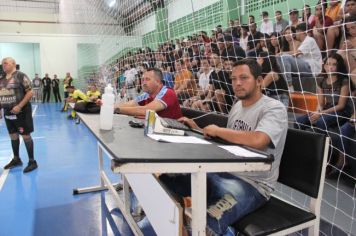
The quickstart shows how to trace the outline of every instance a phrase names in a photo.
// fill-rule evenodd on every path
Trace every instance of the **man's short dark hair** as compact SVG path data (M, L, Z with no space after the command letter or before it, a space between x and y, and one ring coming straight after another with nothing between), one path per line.
M67 86L66 89L75 89L75 87L73 86Z
M257 61L251 58L246 58L241 60L240 60L235 63L234 62L233 68L238 66L247 65L249 68L251 73L255 79L256 79L262 75L262 70L261 66L257 63Z
M262 14L262 16L268 16L269 15L267 11L263 11Z
M161 82L163 82L163 74L161 70L157 68L151 67L147 69L146 72L148 72L152 71L155 75L156 76L160 79Z
M308 28L307 29L307 24L303 22L303 23L298 24L296 27L296 31L301 31L306 32Z
M351 23L352 21L352 23L356 22L356 15L348 15L350 16L346 17L344 22L347 23ZM356 3L356 0L355 1Z
M282 15L282 12L279 10L275 11L276 15L277 13Z

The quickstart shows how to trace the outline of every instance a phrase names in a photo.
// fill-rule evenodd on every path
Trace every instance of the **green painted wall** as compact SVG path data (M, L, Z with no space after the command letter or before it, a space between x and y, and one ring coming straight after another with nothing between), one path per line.
M78 58L78 78L74 80L74 85L78 88L82 89L86 89L87 85L86 84L86 79L90 74L99 72L98 71L99 65L99 45L97 44L78 44L77 46L78 54L77 52Z

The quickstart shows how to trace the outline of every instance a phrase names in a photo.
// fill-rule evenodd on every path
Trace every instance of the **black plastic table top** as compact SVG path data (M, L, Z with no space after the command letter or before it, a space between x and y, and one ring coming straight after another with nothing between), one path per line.
M144 130L139 128L133 128L129 126L129 121L135 119L132 117L121 115L114 115L113 129L109 131L100 130L100 118L98 114L78 114L83 123L85 124L98 140L112 156L116 162L123 163L186 163L194 162L217 163L228 162L264 162L269 163L273 161L273 157L266 155L266 158L256 157L239 157L217 146L217 143L207 144L184 144L159 142L144 135Z

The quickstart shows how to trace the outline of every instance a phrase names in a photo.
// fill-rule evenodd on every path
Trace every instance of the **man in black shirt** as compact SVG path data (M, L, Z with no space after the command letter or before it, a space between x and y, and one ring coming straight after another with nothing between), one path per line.
M236 44L233 43L232 36L227 34L225 34L224 37L219 39L218 41L218 45L221 57L225 60L226 59L232 60L233 61L237 61L246 57L246 53L245 52L241 47Z
M264 36L261 32L257 31L257 27L256 23L253 23L249 25L250 35L248 36L247 49L246 53L247 57L252 57L256 58L259 53L262 52L262 47L260 41L263 40L264 40Z
M52 82L53 93L55 98L56 104L59 100L59 102L62 102L61 97L59 91L59 79L58 79L56 74L55 74L53 79Z
M28 165L23 172L26 173L38 168L37 163L34 158L34 149L33 141L31 137L31 133L34 129L33 127L32 110L30 100L33 95L31 87L31 80L23 73L16 70L16 61L12 58L8 57L3 59L2 62L3 69L6 74L0 78L0 108L4 109L5 122L11 139L11 143L14 157L3 169L10 169L23 164L19 156L19 148L20 144L19 135L21 135L24 141L29 159Z
M48 73L46 73L44 78L42 79L43 91L43 102L42 100L43 104L46 100L48 102L50 101L51 85L51 80L48 76Z

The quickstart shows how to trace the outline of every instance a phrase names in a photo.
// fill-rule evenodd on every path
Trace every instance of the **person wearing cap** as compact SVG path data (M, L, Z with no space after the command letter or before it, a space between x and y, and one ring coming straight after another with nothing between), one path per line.
M273 31L278 33L282 33L285 28L289 25L289 22L287 20L283 19L282 12L278 10L275 13L275 17L276 21L273 25Z
M271 20L270 20L268 16L269 16L269 15L267 11L263 11L262 14L262 20L260 28L260 32L264 34L269 34L273 32L273 24Z
M232 37L231 35L225 34L223 37L218 40L218 45L221 57L224 58L228 58L234 61L236 61L242 59L246 57L246 53L245 52L240 46L236 45L233 44Z
M291 9L289 12L289 17L290 21L289 25L292 26L296 27L300 22L299 19L299 11L296 9Z
M119 114L123 114L133 116L144 117L146 113L146 110L152 110L156 112L160 117L176 119L182 117L182 114L177 97L173 89L164 86L163 81L163 75L161 71L157 68L149 68L143 73L142 80L142 88L144 92L133 100L123 103L119 103L115 104L115 113Z

